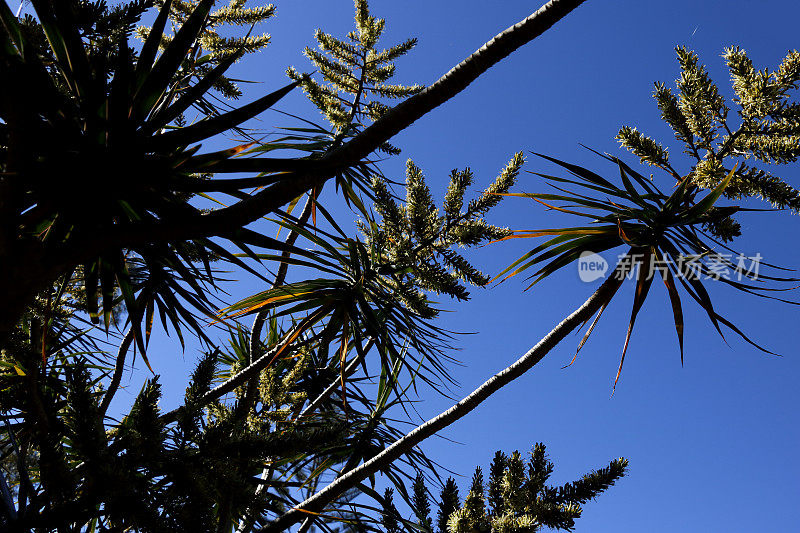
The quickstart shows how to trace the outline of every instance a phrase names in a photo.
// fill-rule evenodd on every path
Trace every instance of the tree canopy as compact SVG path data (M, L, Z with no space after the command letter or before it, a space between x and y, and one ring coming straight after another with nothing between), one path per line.
M668 194L617 157L606 156L611 177L544 155L565 170L565 176L541 175L556 193L514 193L527 156L513 150L493 181L481 184L470 168L454 169L440 195L411 158L406 163L404 184L382 172L382 159L401 153L390 140L573 11L582 1L554 0L503 32L429 86L394 83L395 67L414 51L415 38L384 44L386 21L372 14L366 0L355 0L355 28L344 37L317 30L317 48L304 50L309 62L272 75L270 92L242 105L243 83L226 73L236 61L269 45L269 35L252 32L276 13L273 5L249 6L242 0L216 7L214 0L139 0L110 7L105 2L31 0L35 15L17 16L5 1L0 7L0 289L6 298L0 312L3 524L8 530L265 531L306 530L500 532L572 529L584 506L626 473L627 460L616 459L572 483L546 485L554 467L538 443L529 455L496 453L486 485L479 467L462 503L454 479L446 479L418 444L461 418L536 364L571 332L590 322L580 348L627 277L634 277L634 302L617 378L640 310L657 275L666 285L683 359L683 292L701 308L718 332L728 329L761 347L714 306L705 285L719 281L748 294L773 298L798 280L773 270L756 275L716 252L741 234L736 217L744 198L757 197L797 211L797 190L757 165L796 162L800 121L792 93L800 80L797 52L791 52L775 72L758 71L740 48L724 54L734 82L736 121L694 52L677 48L681 73L676 93L657 83L654 96L663 118L686 148L691 164L681 172L665 147L631 127L622 127L617 138L643 162L665 171L675 189ZM521 358L440 414L408 431L403 424L413 420L413 394L419 385L449 398L454 333L440 326L438 299L466 300L493 278L471 263L466 249L512 239L546 238L500 275L511 277L533 268L533 284L590 253L622 248L623 259L593 294ZM167 411L159 407L162 380L149 342L156 328L202 349L181 405ZM490 222L508 196L523 196L553 209L588 219L588 225L516 231ZM300 89L322 115L289 118L276 135L262 137L248 122ZM119 407L123 375L139 357L152 374L129 405ZM226 296L229 274L256 278L263 290L233 301ZM231 148L207 150L231 131L241 141ZM331 213L335 200L344 200L355 222ZM722 267L739 278L712 276Z

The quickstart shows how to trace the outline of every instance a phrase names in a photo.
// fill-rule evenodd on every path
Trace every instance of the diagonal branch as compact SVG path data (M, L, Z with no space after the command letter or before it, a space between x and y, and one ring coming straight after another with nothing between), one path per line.
M134 226L127 231L129 239L135 235L147 235L148 240L156 236L165 241L213 236L245 226L274 211L310 189L321 185L339 171L366 157L389 139L435 108L457 95L491 67L519 48L536 38L586 0L551 0L531 15L500 33L426 89L399 104L347 143L318 160L308 163L311 169L283 174L284 179L233 205L202 215L196 215L167 223L151 223Z
M397 105L345 145L331 154L328 158L336 165L346 165L364 158L382 144L432 110L457 95L491 67L543 33L586 0L551 0L523 20L501 32L427 88Z
M159 420L165 424L176 421L182 412L201 408L233 391L258 375L265 368L274 362L276 358L286 351L291 344L307 329L330 311L330 306L323 306L312 313L290 330L286 334L281 342L277 343L260 357L221 384L207 392L192 405L184 405L162 415Z
M623 281L628 268L624 261L620 262L607 280L577 309L553 329L540 341L513 364L493 376L452 407L414 429L380 453L335 481L294 508L279 517L260 531L265 532L274 532L285 531L292 525L302 521L310 515L322 512L325 507L369 476L387 467L394 461L420 443L458 420L476 408L493 394L525 373L535 365L570 333L594 315L616 292Z

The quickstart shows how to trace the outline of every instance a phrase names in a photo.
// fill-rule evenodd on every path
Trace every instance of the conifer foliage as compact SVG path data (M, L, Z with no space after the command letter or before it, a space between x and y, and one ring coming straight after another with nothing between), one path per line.
M248 0L229 0L229 4L210 11L197 38L192 54L187 56L184 71L188 74L202 77L210 72L223 61L230 58L238 59L263 49L270 43L270 35L265 33L251 36L253 28L273 17L277 8L272 4L267 4L247 7ZM171 0L168 4L169 18L177 28L182 26L199 5L201 0ZM224 75L220 75L215 81L213 87L226 97L235 99L242 95L241 90L234 81ZM135 32L144 41L149 36L150 28L145 26L139 26ZM174 38L166 34L161 36L159 46L164 51ZM241 27L250 29L245 36L238 36L229 30ZM155 0L153 4L161 10L167 3L163 0ZM215 107L208 105L205 110L212 111Z
M581 479L558 486L546 485L555 467L547 457L544 444L536 443L526 464L517 450L510 455L497 451L491 464L488 483L484 481L483 470L478 466L473 475L469 491L463 503L459 501L458 489L453 478L448 478L440 494L436 533L530 533L546 528L571 531L582 514L582 505L596 498L626 474L628 462L622 458L611 461L607 466L584 475ZM418 475L413 486L412 510L414 515L407 521L402 520L392 502L391 493L386 494L384 509L384 525L390 525L386 532L415 531L434 533L423 476Z
M526 466L518 450L508 456L498 451L491 465L487 499L481 469L476 469L472 484L463 506L451 515L448 521L448 533L488 532L497 533L518 533L538 531L543 528L571 531L574 527L575 520L581 516L583 504L595 498L624 476L627 468L627 461L621 458L613 461L607 466L585 475L579 480L555 487L546 484L555 467L545 454L545 446L539 443L534 446Z
M664 169L679 180L685 174L698 188L713 189L736 167L733 178L724 193L727 198L738 199L749 197L761 198L776 207L800 212L800 193L783 179L763 167L767 165L784 165L795 162L800 154L800 104L793 98L800 83L800 52L791 50L775 70L757 69L744 50L738 47L727 48L723 54L732 80L734 114L696 54L684 47L676 47L681 74L676 83L677 94L662 82L656 82L653 94L662 118L671 128L684 153L688 155L692 163L689 173L682 173L675 169L667 147L634 128L624 126L616 137L622 145L640 158L641 162ZM711 229L720 237L728 240L740 234L739 224L730 220Z
M370 122L379 119L389 107L381 99L400 99L419 93L424 87L417 85L408 86L388 83L397 70L393 62L411 51L418 41L412 38L382 51L376 47L385 27L385 20L371 16L367 0L355 0L355 30L351 31L345 41L318 29L315 34L319 49L306 48L305 53L322 75L323 84L310 77L305 78L293 68L288 69L289 77L301 83L303 89L314 104L325 116L341 137L357 132ZM390 153L398 153L397 149L386 143L381 148Z

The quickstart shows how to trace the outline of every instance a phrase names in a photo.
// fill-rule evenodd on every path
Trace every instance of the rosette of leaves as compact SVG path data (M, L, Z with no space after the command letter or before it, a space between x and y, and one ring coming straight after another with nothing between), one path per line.
M661 192L653 183L616 157L602 155L617 167L622 187L587 169L547 156L537 154L567 170L572 176L568 178L536 173L554 189L555 193L505 193L509 196L529 198L550 209L586 219L589 225L516 231L502 239L528 238L544 238L548 239L525 254L497 276L511 277L529 269L535 269L530 287L577 260L585 253L600 253L622 247L628 249L607 281L611 289L607 291L597 314L578 346L578 352L585 343L625 277L635 277L636 286L632 310L615 384L619 378L636 318L646 299L654 279L661 279L666 287L672 309L682 362L684 321L679 283L688 296L701 307L718 333L724 338L722 327L726 327L760 350L772 353L754 342L715 308L704 284L709 281L719 282L745 293L792 303L772 295L773 291L790 290L779 286L797 279L767 274L772 269L786 270L761 262L758 268L752 268L750 260L741 254L734 258L735 252L705 232L704 227L711 227L735 213L753 210L734 205L722 207L715 205L735 176L735 168L704 197L696 199L697 189L690 177L684 178L670 195Z
M384 181L376 177L372 186L376 192L375 209L383 219L377 222L361 204L358 208L365 219L360 224L366 240L353 239L345 234L323 206L316 207L333 229L308 228L289 214L278 222L314 246L313 252L296 248L293 258L259 254L258 259L283 261L290 265L313 268L331 277L287 283L252 296L223 310L223 316L234 318L253 313L269 311L277 318L307 314L290 335L293 342L316 327L314 338L320 341L320 349L327 353L336 339L341 352L352 342L362 359L364 347L370 340L379 353L383 370L391 374L398 362L411 373L427 381L434 375L449 380L442 359L449 334L432 323L438 312L426 295L430 292L467 300L466 283L483 286L489 280L453 248L472 246L508 235L509 230L488 224L483 217L502 200L502 194L514 184L524 159L521 153L515 155L493 183L475 199L465 204L464 196L474 177L469 170L453 171L440 215L420 169L408 162L405 206L397 203ZM288 341L285 349L272 354L273 361L292 352Z
M248 245L281 245L240 228L209 230L194 227L195 236L171 238L165 231L156 239L142 227L202 214L189 200L195 193L204 193L209 165L219 164L245 150L245 146L200 155L200 144L268 109L295 86L296 82L244 106L180 128L171 123L200 100L240 54L232 53L197 82L187 87L182 72L184 63L197 49L198 39L206 24L213 0L200 1L159 55L158 51L172 2L166 1L137 57L127 44L135 13L120 19L119 26L104 36L75 23L79 2L34 0L38 25L23 25L4 3L0 8L0 71L4 80L0 96L0 138L5 222L13 231L3 235L3 279L16 281L7 288L8 303L3 313L18 317L26 300L60 276L74 277L84 288L86 311L95 319L104 318L107 327L115 307L122 301L134 328L136 343L143 354L154 316L179 331L183 323L200 330L195 312L214 315L209 293L217 281L210 263L221 258L253 271L221 245L206 237L213 233L249 251ZM134 4L140 15L147 4ZM13 271L14 265L27 269L24 273Z
M235 318L258 312L270 312L275 318L296 317L301 313L305 316L290 332L279 350L269 354L272 362L262 361L265 366L294 353L298 345L313 342L324 361L328 353L343 354L353 347L362 361L366 360L366 346L373 344L380 355L382 368L390 374L398 363L414 375L420 370L424 379L448 376L442 360L449 334L431 323L427 317L402 304L397 297L391 276L384 273L385 266L377 247L339 233L330 233L320 228L310 229L296 224L289 216L280 224L295 232L318 249L311 252L298 249L292 257L280 259L292 265L312 268L328 276L289 283L255 294L221 311L226 318ZM257 254L260 260L276 260L280 258L267 254ZM316 209L332 222L323 206L318 205Z

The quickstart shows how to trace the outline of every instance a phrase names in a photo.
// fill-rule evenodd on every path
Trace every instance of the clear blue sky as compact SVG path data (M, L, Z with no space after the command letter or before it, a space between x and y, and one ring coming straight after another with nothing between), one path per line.
M424 445L429 455L457 473L464 493L474 465L487 465L495 449L527 451L533 442L543 441L556 465L555 481L567 481L620 455L630 459L630 475L585 509L576 531L609 532L794 532L800 522L799 394L800 356L795 344L800 309L714 290L718 307L782 358L764 355L733 336L723 343L698 308L686 306L686 363L682 369L666 292L655 284L636 327L616 395L610 398L631 305L632 286L617 297L573 367L561 369L571 358L579 337L572 337L530 372L446 432ZM492 69L458 97L432 112L394 140L404 153L384 167L387 174L402 180L402 164L409 156L424 170L433 189L442 194L450 169L469 166L477 173L476 187L486 185L516 150L538 151L608 173L614 170L577 144L624 156L613 138L621 125L632 125L664 141L671 138L650 96L654 80L672 83L679 72L673 48L680 43L696 50L727 97L731 92L721 56L724 46L741 45L759 67L775 67L789 49L798 47L799 4L785 0L643 2L639 0L591 0L543 36ZM566 271L526 293L521 279L476 292L469 304L442 303L450 310L441 323L454 330L478 332L458 339L463 366L454 370L464 394L521 355L590 294L594 286L580 282L575 269ZM372 13L387 19L386 45L415 35L420 41L414 52L398 62L398 82L429 84L495 34L537 9L540 2L403 1L372 0ZM351 0L278 1L278 17L261 28L274 37L267 51L238 65L237 76L264 83L249 87L248 98L286 83L282 73L288 65L311 70L301 53L317 27L341 36L352 28ZM743 251L789 266L800 266L796 240L800 219L781 212L742 217L745 236L736 245ZM517 229L553 226L550 216L532 202L510 199L492 221ZM531 241L480 249L472 258L484 270L495 273L529 248ZM194 354L187 350L184 361L162 356L155 363L166 376L180 375L193 365ZM298 93L282 102L283 109L317 120L320 116ZM418 408L426 418L448 406L446 399L429 397ZM524 175L517 190L532 192L543 189L534 176ZM168 402L183 390L184 381L168 378ZM267 113L263 125L294 125L289 118ZM533 171L554 170L531 156L525 168ZM800 187L796 165L782 170L788 181ZM673 161L684 171L689 163L673 148ZM665 188L671 185L663 175L655 174Z

